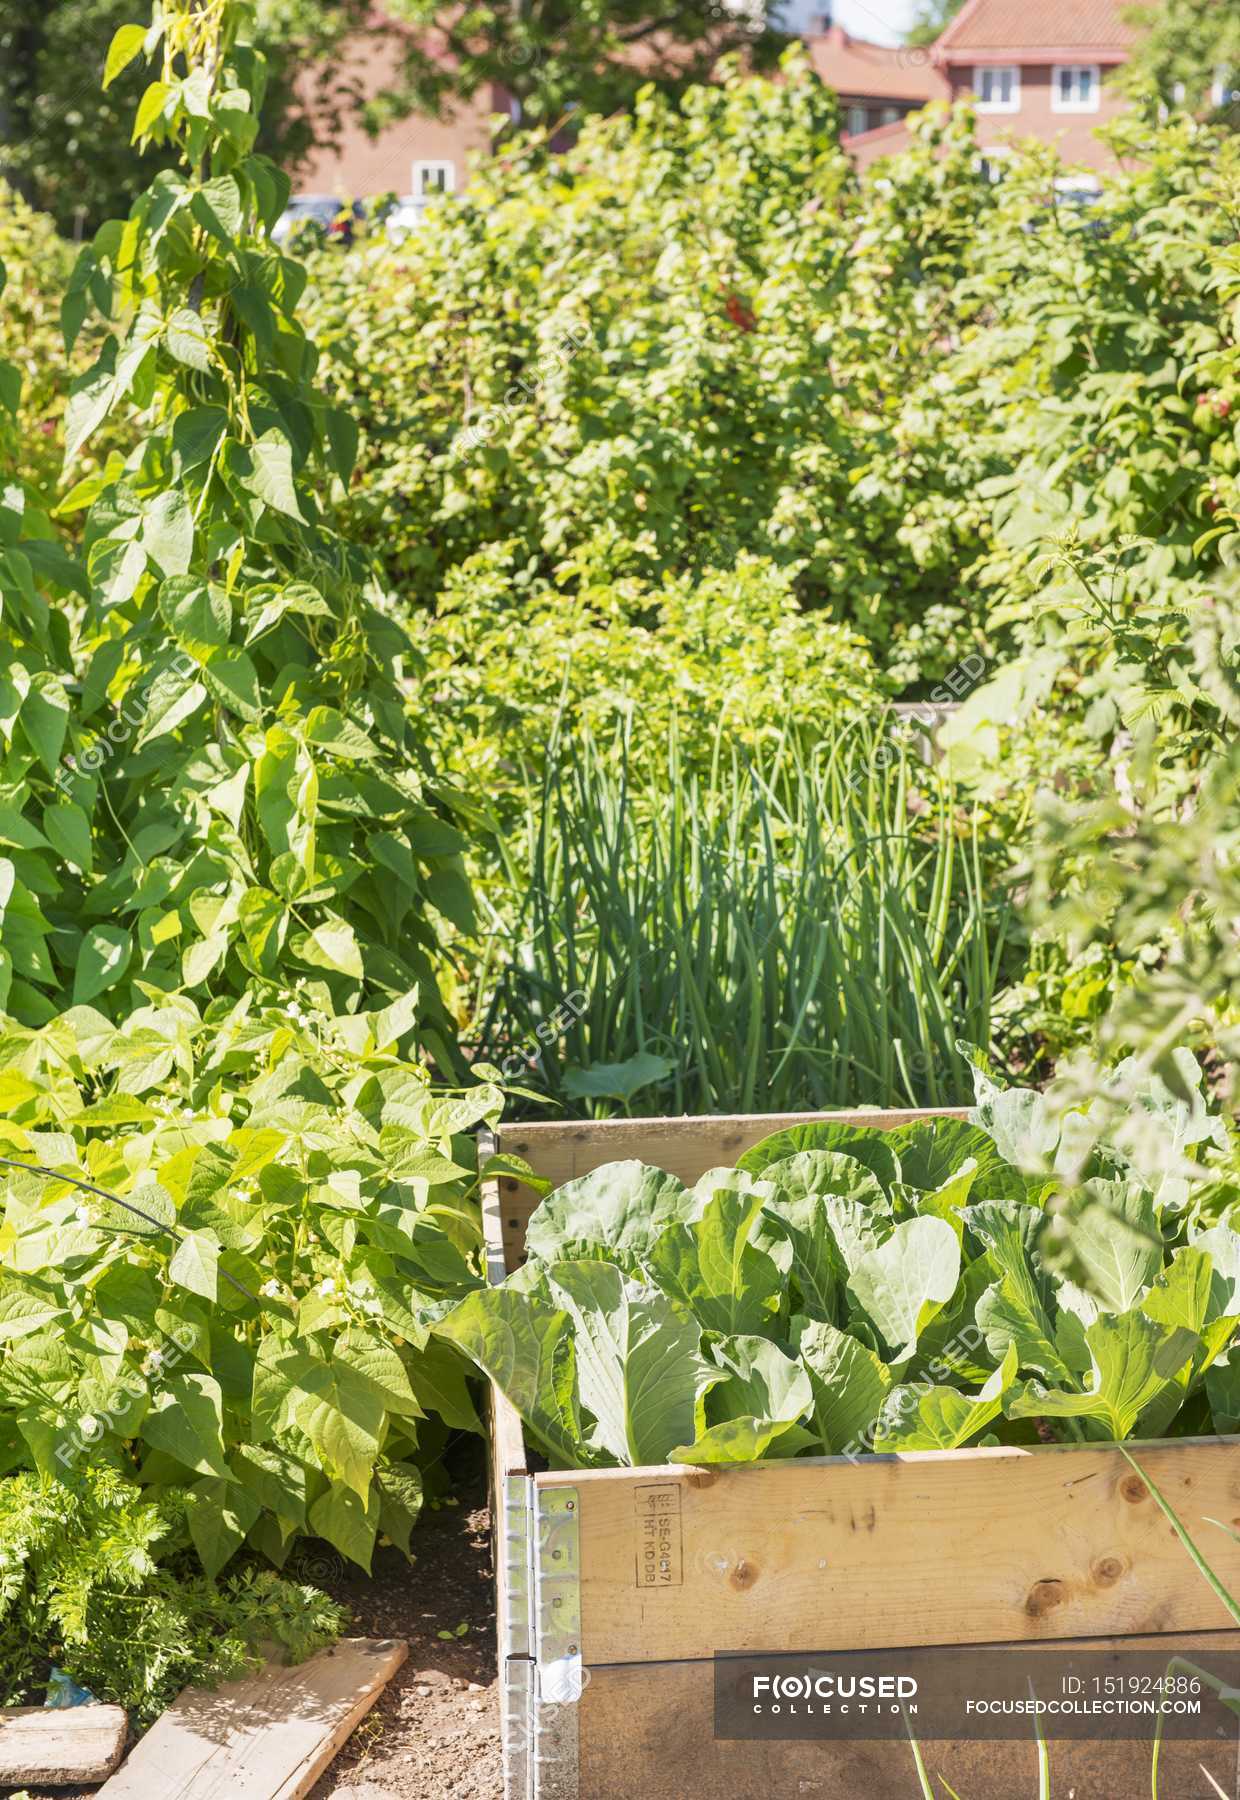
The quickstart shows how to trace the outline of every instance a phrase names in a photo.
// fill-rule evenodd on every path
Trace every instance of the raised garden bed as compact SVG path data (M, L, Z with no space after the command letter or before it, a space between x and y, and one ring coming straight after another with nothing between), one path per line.
M1106 1654L1147 1643L1169 1655L1240 1650L1226 1610L1197 1573L1142 1481L1116 1448L1098 1444L771 1461L733 1468L660 1467L540 1473L527 1451L520 1420L501 1393L492 1393L499 1641L507 1800L719 1800L811 1795L904 1799L922 1793L908 1742L754 1742L715 1737L715 1653L780 1653L1085 1640ZM512 1125L497 1142L556 1185L614 1159L637 1156L690 1182L782 1127L824 1117L888 1128L936 1114L908 1111ZM1142 1444L1141 1463L1184 1519L1240 1522L1240 1440L1183 1438ZM935 1743L929 1763L966 1800L1032 1800L1039 1790L1033 1729L1023 1742ZM1148 1744L1054 1743L1054 1791L1100 1800L1151 1792ZM485 1196L490 1279L498 1283L520 1260L534 1193L503 1176ZM1210 1743L1166 1746L1159 1793L1180 1800L1222 1792L1199 1773Z

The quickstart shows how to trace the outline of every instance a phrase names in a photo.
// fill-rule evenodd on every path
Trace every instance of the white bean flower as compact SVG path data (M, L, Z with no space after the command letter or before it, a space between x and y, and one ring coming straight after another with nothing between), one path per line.
M265 1282L260 1288L260 1292L264 1297L278 1298L282 1291L280 1282L273 1278Z
M334 1279L330 1278L326 1278L319 1284L318 1291L321 1296L326 1297L330 1297L336 1293L336 1283Z

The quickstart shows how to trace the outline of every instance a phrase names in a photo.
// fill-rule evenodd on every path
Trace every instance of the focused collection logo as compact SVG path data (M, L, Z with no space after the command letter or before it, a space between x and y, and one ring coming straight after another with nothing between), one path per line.
M809 1668L806 1672L774 1675L753 1674L751 1680L754 1715L778 1716L787 1709L796 1713L840 1713L888 1710L895 1712L914 1712L919 1683L912 1675L882 1672L861 1674Z

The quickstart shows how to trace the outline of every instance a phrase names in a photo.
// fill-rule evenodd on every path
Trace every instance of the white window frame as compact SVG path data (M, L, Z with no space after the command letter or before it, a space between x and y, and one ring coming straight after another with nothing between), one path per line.
M1092 114L1099 112L1101 97L1101 70L1098 64L1060 64L1052 66L1051 101L1051 111L1058 114ZM1076 97L1065 99L1061 91L1063 76L1078 76L1086 72L1090 78L1089 98L1085 100Z
M437 198L455 192L456 163L446 160L414 160L411 167L411 195L421 205ZM425 186L423 178L428 175L441 175L444 179L439 183L429 187Z
M846 108L845 119L845 134L850 136L862 134L868 129L868 109L864 104L852 103Z
M1011 160L1013 153L1011 145L998 144L982 146L976 159L975 166L988 180L992 185L1001 180L1004 172L1002 165Z
M996 65L977 65L973 71L973 91L976 97L976 109L979 113L992 114L1014 114L1019 112L1021 104L1021 71L1019 65ZM1006 100L984 99L982 92L982 80L984 76L997 76L1010 75L1010 97Z

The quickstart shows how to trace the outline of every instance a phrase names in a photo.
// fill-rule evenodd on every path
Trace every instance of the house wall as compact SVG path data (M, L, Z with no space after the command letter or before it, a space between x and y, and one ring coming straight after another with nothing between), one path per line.
M338 147L316 147L292 174L296 194L325 194L350 199L367 199L391 192L402 197L412 193L412 166L415 161L452 162L457 192L467 185L470 157L490 147L489 119L493 114L507 111L507 100L500 90L487 86L445 121L414 115L392 124L373 139L349 111L343 122ZM377 94L395 80L395 53L388 46L369 44L346 63L343 73L367 95Z
M1122 97L1115 93L1108 79L1115 69L1103 66L1099 109L1091 113L1056 113L1052 107L1052 64L1021 66L1020 107L1016 112L983 112L978 114L978 139L983 147L1001 143L1009 136L1019 138L1032 136L1048 143L1057 143L1063 160L1102 170L1116 168L1116 161L1094 134L1099 126L1126 110ZM962 99L974 91L974 69L970 66L949 68L952 100ZM986 61L996 63L1002 59L990 54ZM1083 53L1076 60L1088 62L1088 55Z

